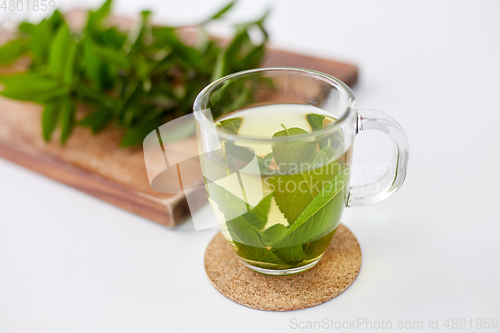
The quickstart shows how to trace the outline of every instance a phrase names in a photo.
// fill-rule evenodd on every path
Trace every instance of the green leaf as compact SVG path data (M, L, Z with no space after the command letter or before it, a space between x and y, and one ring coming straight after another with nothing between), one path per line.
M255 229L249 221L255 217L250 211L246 213L228 221L226 221L226 226L230 235L232 240L241 244L254 247L259 247L263 248L265 247L260 238L258 230Z
M323 254L326 249L327 249L337 230L337 228L333 229L333 231L329 230L332 228L330 228L324 233L315 240L305 243L302 247L304 252L308 259L315 259L319 256Z
M95 13L95 19L99 21L100 20L101 20L108 16L111 10L112 2L112 0L106 0L103 4Z
M127 131L120 144L121 147L128 147L136 145L142 144L146 136L153 130L162 125L165 121L163 116L159 115L151 119L146 120L128 130Z
M269 153L263 158L259 156L257 156L258 161L261 175L264 176L268 176L272 175L276 172L275 171L271 169L271 164L273 160L274 157L272 152L270 153Z
M82 84L77 87L76 91L78 95L79 100L87 104L93 105L97 107L103 107L106 109L112 110L116 108L118 101L111 96L110 96L104 91L96 90L89 87L86 85Z
M343 144L344 140L343 133L341 128L336 128L331 133L326 135L318 141L320 147L324 147L327 145L331 145L333 149L332 152L337 152L338 150L343 148ZM330 123L336 120L332 118L328 118L324 115L310 114L306 117L313 131L321 129L328 125Z
M26 85L26 82L30 82L42 80L46 80L45 76L35 72L19 72L17 73L0 75L0 83L7 85Z
M87 115L81 120L77 123L81 126L89 127L92 131L95 134L99 132L106 127L106 126L112 119L112 111L107 108L103 107L99 107L98 109L92 112Z
M276 224L268 228L262 232L261 237L262 242L267 246L271 246L275 243L282 238L287 231L288 229L283 225L279 223Z
M217 126L222 128L223 129L227 132L233 134L238 134L238 131L241 126L243 118L239 117L235 117L237 118L226 119L228 120L223 120L217 123Z
M202 24L207 23L210 21L222 18L236 3L238 1L234 0L236 1L232 1L221 9L211 16L206 20L203 22L202 23Z
M25 21L22 21L18 27L18 32L22 32L30 35L33 34L34 28L35 30L35 25L29 22Z
M42 116L42 121L43 137L46 142L50 141L51 136L57 124L58 119L59 115L60 105L56 101L51 103L47 103L43 111Z
M299 216L322 189L324 184L328 183L329 181L343 171L342 165L338 163L330 163L318 168L310 167L301 173L286 175L277 175L269 177L268 182L274 190L275 200L280 210L290 224L294 224Z
M316 165L321 166L326 164L333 159L336 155L336 150L330 146L330 140L328 140L328 144L321 148L319 152L311 163L312 167L315 167Z
M184 62L187 66L196 68L199 67L201 62L202 62L202 58L201 56L195 48L185 45L180 42L175 44L173 48L178 57Z
M314 240L328 230L333 231L337 226L346 203L346 196L347 186L349 179L349 175L345 172L341 172L323 187L322 191L318 194L304 210L294 223L288 230L282 238L275 246L276 248L291 247Z
M94 44L90 38L86 38L83 40L82 51L82 55L80 65L84 75L83 78L88 79L93 87L97 89L104 90L111 88L114 84L116 77L112 77L108 65L101 60L94 52Z
M246 259L271 264L283 264L282 260L275 256L271 250L267 249L264 243L262 242L259 231L249 225L245 214L226 222L226 225L234 243L238 249L238 255ZM252 212L250 210L247 214Z
M139 50L145 46L146 38L150 32L149 18L152 13L149 11L141 11L141 21L139 25L139 29L130 31L132 32L129 35L129 43L131 48L131 52Z
M314 114L308 114L306 118L310 125L313 131L315 130L322 129L323 127L325 116Z
M264 227L267 222L272 194L265 196L257 206L247 211L248 207L244 201L215 183L211 183L207 194L210 199L218 205L219 209L226 217L226 226L233 242L238 249L238 254L242 257L251 260L275 264L283 264L283 262L278 258L265 246L260 237L260 230ZM234 216L238 217L232 218Z
M150 78L149 76L151 69L148 62L147 63L146 59L139 57L134 58L135 62L134 61L135 70L139 79L144 82L144 81L148 81L150 85ZM151 87L149 86L148 88L144 87L144 91L149 91Z
M267 265L271 268L278 269L281 267L285 268L286 264L276 256L273 252L266 248L260 245L254 246L244 244L234 241L235 245L238 249L237 254L241 257L249 260L258 262L258 265L262 267L263 266ZM254 231L250 231L251 237L257 241L259 235Z
M246 29L242 29L242 30L238 32L233 40L229 44L224 52L224 56L228 64L233 64L238 63L238 59L239 59L243 48L252 46L250 37ZM227 65L229 70L233 70L232 66ZM228 73L224 73L224 75L226 74Z
M60 116L61 126L61 135L60 140L63 145L65 144L69 136L72 131L74 126L76 109L74 102L68 98L64 98L61 104Z
M207 190L207 196L218 206L219 210L223 213L227 220L231 220L235 216L239 216L245 214L250 207L244 201L221 186L220 186L208 179L205 183L209 183Z
M59 10L55 10L52 15L48 20L49 25L50 25L52 31L57 31L62 25L66 24L64 18L60 12Z
M125 113L129 109L133 108L137 101L141 93L142 88L140 82L136 79L130 81L127 86L124 90L123 94L120 99L120 103L114 111L115 115L121 118Z
M214 81L219 79L223 77L228 71L226 62L225 51L221 50L220 50L217 58L216 61L213 72L212 71L211 81Z
M298 217L307 206L319 192L320 188L317 186L320 184L319 180L311 175L293 174L295 175L282 175L269 177L268 181L273 187L275 195L275 200L280 210L287 220L289 224L293 224Z
M292 264L296 264L306 259L306 255L304 251L303 250L302 244L298 244L298 245L287 247L272 248L271 251L282 261L286 263Z
M8 42L1 46L0 47L0 65L6 65L11 63L16 60L20 57L27 51L27 47L23 44L22 44L20 40L16 39Z
M36 65L40 65L44 64L47 58L49 47L52 39L50 23L44 19L38 25L34 27L33 34L31 39L30 48L33 55L33 60Z
M295 140L293 141L277 141L273 142L272 147L275 161L281 171L287 172L291 170L300 173L302 165L309 163L313 160L317 152L315 141L308 141L304 140L300 141ZM273 139L286 137L290 137L294 135L304 134L308 133L305 130L295 127L288 129L283 126L285 130L277 132L273 135Z
M142 19L137 29L130 33L121 31L119 26L105 25L103 21L110 13L112 2L107 0L97 11L89 11L85 28L72 33L64 18L58 10L35 25L27 22L20 23L16 40L0 47L0 64L8 64L24 54L32 58L28 73L38 73L32 77L24 77L25 82L15 83L15 78L7 78L1 94L10 98L41 103L49 103L70 97L73 104L83 103L97 110L101 107L112 110L110 119L102 114L89 114L77 125L91 127L96 133L110 121L125 129L124 145L139 144L142 135L150 122L162 124L161 120L153 121L156 116L171 119L191 112L194 97L214 78L260 65L264 54L267 34L263 27L263 19L235 27L235 36L225 47L219 40L210 40L201 24L198 29L202 37L196 47L187 42L176 27L151 27L150 20L151 12L145 11L141 13ZM224 97L218 111L234 110L255 98L248 87L241 85ZM249 35L249 29L260 28L264 36L263 44L254 45ZM234 0L211 16L210 20L222 17L234 6ZM76 122L67 112L65 132L69 134ZM151 109L158 110L157 115L151 116ZM59 118L63 117L62 109L67 109L60 106Z
M249 164L255 157L255 152L247 147L235 145L230 142L227 141L223 142L224 148L224 156L226 165L232 170L239 170Z
M127 36L121 32L115 27L110 27L109 29L103 30L99 32L99 38L102 40L103 44L118 50L122 48L127 38Z
M67 56L67 51L71 46L71 37L69 27L65 24L59 28L53 41L50 48L49 57L49 66L51 73L57 77L63 77L66 68Z
M254 228L260 231L264 228L268 221L268 215L270 210L271 202L273 197L273 193L266 196L253 208L249 211L255 216L255 219L250 219L249 222Z
M153 65L151 69L152 74L164 73L174 66L173 60L174 56L174 55L173 51L169 51L163 50L164 55L161 58L157 63L153 64ZM168 92L173 95L172 91L170 86L168 86ZM164 85L166 85L165 82Z
M175 29L171 27L153 27L151 30L152 35L156 37L154 42L154 46L163 49L166 54L171 53L171 55L168 59L168 62L172 60L173 56L181 63L188 67L185 69L191 70L194 68L199 69L203 60L202 56L198 50L190 45L186 45L179 37Z
M75 41L71 41L68 46L63 73L63 82L66 84L71 85L73 82L75 74L75 64L77 52L77 44Z
M0 81L7 82L4 90L0 92L2 96L13 99L27 101L32 101L40 103L45 103L64 95L68 94L70 90L69 88L58 81L38 75L23 74L18 76L14 75L1 78ZM29 80L25 80L28 78L32 78Z
M126 70L130 70L130 63L125 53L121 51L115 49L111 47L104 47L93 44L92 47L93 52L104 62Z
M250 52L241 60L241 66L242 66L249 69L258 67L262 61L266 53L266 49L265 44L263 44L252 48Z
M269 178L269 183L273 185L275 192L275 200L280 210L287 219L290 224L294 224L296 220L305 208L314 198L320 192L324 179L329 180L335 175L325 169L312 171L312 163L317 155L317 144L313 141L287 141L283 142L277 141L273 143L272 147L275 161L280 171L280 175ZM308 133L305 130L298 128L285 129L274 134L273 138L291 137L295 135ZM321 153L320 160L325 157L326 149ZM282 175L287 171L289 174Z

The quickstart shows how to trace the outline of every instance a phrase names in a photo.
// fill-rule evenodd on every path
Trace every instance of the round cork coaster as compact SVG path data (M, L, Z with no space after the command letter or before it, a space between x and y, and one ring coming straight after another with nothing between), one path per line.
M270 311L287 311L303 309L321 304L336 297L350 286L359 273L361 264L361 250L356 238L344 225L340 224L332 241L322 258L314 267L305 272L289 276L267 276L255 272L245 266L227 242L223 235L219 233L214 237L207 247L204 261L207 274L212 284L222 295L239 304L256 309Z

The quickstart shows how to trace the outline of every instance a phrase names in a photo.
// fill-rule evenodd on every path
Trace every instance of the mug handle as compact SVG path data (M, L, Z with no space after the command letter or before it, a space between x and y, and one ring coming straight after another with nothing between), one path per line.
M349 196L347 207L364 206L374 204L382 201L386 199L399 189L406 177L409 152L409 145L407 137L401 126L392 118L383 112L376 110L357 110L357 122L356 135L362 131L371 130L377 130L389 135L396 147L395 156L391 162L390 168L378 180L365 184L357 186L351 186Z

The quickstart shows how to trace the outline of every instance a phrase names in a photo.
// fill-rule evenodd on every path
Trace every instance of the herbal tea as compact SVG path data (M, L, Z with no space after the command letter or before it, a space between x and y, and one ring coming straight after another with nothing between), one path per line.
M324 111L312 106L293 104L277 104L252 108L232 113L216 122L217 131L237 135L232 142L221 140L222 155L212 158L211 168L220 168L226 174L218 179L206 179L208 197L223 234L244 262L263 273L267 270L288 270L313 265L320 259L334 235L347 200L351 157L351 147L344 147L344 137L341 128L319 135L304 135L330 126L335 120Z

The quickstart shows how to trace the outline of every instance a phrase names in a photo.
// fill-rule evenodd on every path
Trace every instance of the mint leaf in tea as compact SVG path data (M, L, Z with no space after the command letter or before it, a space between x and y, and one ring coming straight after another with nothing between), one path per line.
M265 270L288 270L308 265L320 259L334 235L347 200L352 151L350 147L345 147L342 130L334 125L335 119L323 110L312 106L293 104L277 104L252 108L232 113L216 122L218 130L232 135L226 140L221 139L223 157L210 165L225 169L227 176L213 181L206 179L208 197L224 236L247 265Z

